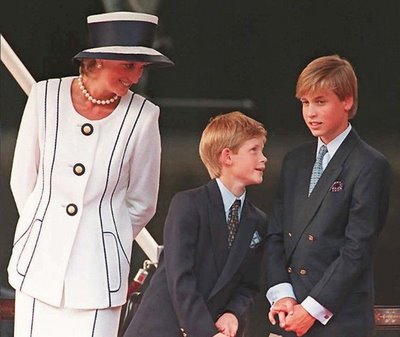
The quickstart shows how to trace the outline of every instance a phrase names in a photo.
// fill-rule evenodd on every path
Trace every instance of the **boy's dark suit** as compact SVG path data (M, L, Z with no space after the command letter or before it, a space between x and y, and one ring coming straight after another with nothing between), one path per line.
M164 250L161 256L159 266L152 278L137 312L126 332L125 337L178 337L182 336L211 337L217 333L215 322L223 312L232 312L240 321L253 301L255 295L259 290L260 264L266 232L266 215L245 199L243 207L238 232L232 248L228 252L227 243L228 233L223 202L216 180L212 180L207 185L191 190L178 193L171 202L164 229Z
M362 141L353 129L343 142L327 166L312 193L308 198L309 183L316 152L316 143L306 144L289 153L285 158L282 170L279 194L269 229L266 246L268 268L267 272L268 288L283 282L291 283L299 304L309 295L334 314L330 321L324 326L317 320L305 336L326 337L366 337L372 335L374 328L373 306L374 302L373 263L373 252L375 243L386 217L388 206L390 167L385 158L378 152ZM279 332L286 336L295 336L293 333Z

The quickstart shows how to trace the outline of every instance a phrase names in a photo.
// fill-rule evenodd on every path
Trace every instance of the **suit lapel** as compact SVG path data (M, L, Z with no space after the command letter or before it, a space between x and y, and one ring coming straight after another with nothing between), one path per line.
M293 244L289 252L289 256L297 245L299 239L310 223L315 215L333 183L338 178L342 171L344 163L353 149L360 139L354 128L352 130L343 142L327 166L309 197L307 197L308 191L308 187L311 175L312 165L305 170L303 176L305 183L304 187L307 191L305 195L298 196L298 198L304 198L308 199L299 203L304 206L299 211L295 221L296 226L293 230L297 239ZM314 154L314 161L315 159L315 152Z
M215 260L217 270L219 274L221 273L228 255L228 251L227 242L228 232L225 215L224 207L221 194L217 184L215 180L212 180L207 186L209 205L209 222L211 237L211 243Z
M252 236L255 230L255 225L256 221L249 210L249 204L245 199L241 216L238 232L235 239L230 251L225 248L228 254L225 265L224 265L220 275L213 289L210 293L209 298L213 296L231 279L233 274L237 271L241 264L248 251ZM226 236L225 241L222 245L227 248Z

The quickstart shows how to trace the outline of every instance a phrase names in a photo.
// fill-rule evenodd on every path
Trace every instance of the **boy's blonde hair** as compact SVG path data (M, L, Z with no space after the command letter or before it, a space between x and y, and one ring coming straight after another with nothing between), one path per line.
M353 118L356 115L358 106L358 89L357 78L351 64L345 59L337 55L322 56L309 63L299 76L296 87L296 97L299 99L306 94L315 92L321 89L331 89L338 97L342 101L347 97L353 97L353 105L349 112L349 119Z
M245 141L255 138L262 137L265 144L267 132L261 123L249 117L238 111L228 113L222 114L215 117L211 118L208 124L204 130L200 141L199 150L200 157L207 169L212 179L220 176L222 165L220 161L220 155L225 148L228 148L236 153Z

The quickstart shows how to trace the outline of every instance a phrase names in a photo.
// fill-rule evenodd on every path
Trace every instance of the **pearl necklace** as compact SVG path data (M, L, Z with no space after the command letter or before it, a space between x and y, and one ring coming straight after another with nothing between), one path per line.
M117 95L116 94L113 98L105 100L100 100L92 97L87 90L83 83L82 79L82 75L79 75L78 80L78 84L80 89L84 95L88 100L94 104L102 105L106 105L110 104L114 102L118 99L119 96Z

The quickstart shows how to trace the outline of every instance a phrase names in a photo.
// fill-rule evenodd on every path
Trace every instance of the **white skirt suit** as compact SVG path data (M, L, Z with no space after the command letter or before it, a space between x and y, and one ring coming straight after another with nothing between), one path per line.
M33 308L39 303L61 309L95 310L92 316L99 316L98 309L119 307L126 302L132 241L155 213L159 182L161 146L158 122L159 108L141 96L129 91L110 115L100 120L89 120L77 113L73 106L70 93L73 77L38 82L33 86L22 118L16 145L11 177L11 187L20 216L16 229L13 250L8 269L10 283L17 291L16 332L18 328L18 297L20 293L34 299ZM28 311L33 327L30 336L45 336L35 334L35 318L30 307ZM103 336L112 337L109 331Z

